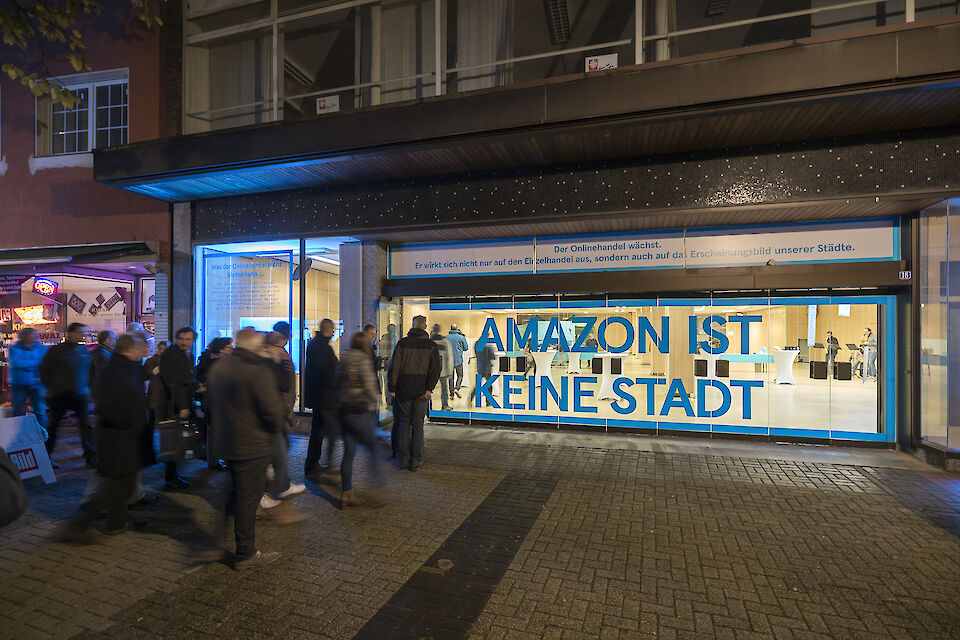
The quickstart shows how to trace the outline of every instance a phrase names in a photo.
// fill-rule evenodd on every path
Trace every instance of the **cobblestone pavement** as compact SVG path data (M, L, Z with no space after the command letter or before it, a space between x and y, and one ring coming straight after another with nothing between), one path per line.
M889 466L824 462L793 448L789 459L757 456L768 449L729 445L722 455L569 446L570 436L553 446L545 435L508 434L478 442L452 427L430 429L424 467L418 472L390 472L391 502L386 508L338 511L339 486L333 480L312 485L294 501L311 519L288 527L258 522L258 547L284 552L281 561L265 570L237 573L224 564L194 565L190 551L216 528L223 473L182 493L162 493L160 503L141 512L151 525L145 532L99 537L91 546L66 545L55 540L62 521L73 513L86 481L75 434L65 436L58 483L45 487L39 479L28 482L31 511L0 532L0 637L5 638L661 638L960 638L960 477L910 465ZM357 494L367 483L365 451L358 460ZM294 470L302 463L306 441L293 439ZM144 474L148 489L163 484L159 467ZM183 465L183 471L200 475L196 462Z

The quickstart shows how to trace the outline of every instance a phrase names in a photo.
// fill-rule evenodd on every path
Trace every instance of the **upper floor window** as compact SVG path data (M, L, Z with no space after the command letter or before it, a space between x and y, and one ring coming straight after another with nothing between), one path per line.
M60 104L53 104L47 96L37 99L37 156L90 152L94 148L125 144L128 139L128 82L125 71L123 74L75 76L62 84L78 98L73 108L69 109Z

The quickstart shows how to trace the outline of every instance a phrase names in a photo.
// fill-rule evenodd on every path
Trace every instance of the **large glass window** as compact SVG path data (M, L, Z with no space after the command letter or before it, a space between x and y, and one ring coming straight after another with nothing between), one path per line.
M951 400L951 388L955 388L960 372L960 343L956 331L960 324L960 306L956 302L960 293L960 261L952 259L960 255L960 219L957 200L950 200L922 211L919 219L921 248L919 259L920 293L920 317L921 439L944 448L960 451L960 407L960 403Z
M430 327L454 341L460 333L468 345L459 397L439 385L433 395L431 416L593 426L876 441L890 441L893 435L891 402L894 351L891 330L893 306L886 297L616 300L602 296L585 299L547 296L524 298L442 300L406 297L400 304L401 335L416 315L426 315ZM381 333L389 336L397 317L381 320Z

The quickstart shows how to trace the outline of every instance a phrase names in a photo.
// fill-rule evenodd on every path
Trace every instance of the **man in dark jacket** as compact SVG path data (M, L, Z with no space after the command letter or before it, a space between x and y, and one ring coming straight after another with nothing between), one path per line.
M212 368L208 380L208 395L213 408L212 444L216 456L227 461L233 481L230 503L234 506L236 549L233 568L239 570L265 566L279 559L280 553L262 553L256 549L255 530L257 507L266 486L266 469L271 460L275 440L281 429L286 413L282 399L277 389L274 369L260 354L264 346L263 336L252 329L243 329L237 334L235 351Z
M90 367L88 376L91 394L95 401L99 394L98 383L100 374L107 363L110 359L117 337L115 333L111 331L100 331L97 335L97 345L90 353Z
M304 474L311 474L322 468L331 473L338 473L339 469L331 469L331 454L336 439L341 433L337 408L339 400L339 362L330 344L335 326L331 319L323 319L320 324L320 332L308 343L306 354L304 389L304 405L313 409L311 432L304 469ZM319 466L323 451L322 442L327 441L326 456L328 464Z
M113 535L146 526L146 522L130 520L126 506L136 481L136 473L144 467L143 434L146 428L147 406L140 359L146 355L147 344L140 338L126 334L117 339L116 353L99 373L101 384L95 398L97 414L96 440L98 447L97 472L104 480L91 498L85 502L78 517L68 525L66 536L75 541L83 541L92 522L103 507L107 507L108 519L104 534Z
M48 410L48 438L46 445L47 453L51 455L55 447L59 423L67 412L73 411L76 415L80 432L84 458L88 467L96 467L96 450L93 430L88 421L88 380L90 365L90 357L86 346L81 343L86 326L80 323L73 323L68 327L66 341L48 349L39 367L40 378L47 390Z
M159 364L159 373L167 393L167 416L157 416L162 420L189 420L193 415L193 398L200 386L195 377L192 350L197 333L190 327L183 327L175 333L175 345L165 350L161 356ZM189 486L189 482L177 474L176 462L166 462L165 467L165 489L174 490Z
M419 469L422 464L424 438L423 425L432 390L438 383L441 370L441 362L437 344L430 339L426 331L427 322L425 316L416 316L413 320L413 327L404 338L399 341L389 366L388 377L391 396L395 398L399 421L398 433L400 441L399 451L402 464L412 471Z

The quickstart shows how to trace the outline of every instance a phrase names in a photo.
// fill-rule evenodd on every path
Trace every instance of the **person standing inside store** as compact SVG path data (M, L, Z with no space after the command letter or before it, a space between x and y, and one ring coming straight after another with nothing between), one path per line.
M449 342L441 332L441 328L439 324L434 324L432 330L430 337L437 345L441 361L441 368L439 382L441 390L441 411L447 411L453 410L450 404L450 381L454 371L452 348Z
M490 342L486 342L481 349L479 339L474 345L474 350L477 360L477 374L480 376L481 384L493 376L493 363L497 357L494 345ZM470 394L470 400L473 404L474 397L478 392L478 386L475 387ZM481 397L478 401L479 405L483 404L482 393Z
M219 337L213 339L208 345L207 349L200 355L195 369L196 379L201 389L205 385L211 367L232 352L232 339L228 337ZM211 409L205 393L199 393L203 418L199 422L201 440L206 444L209 440L209 429L212 422L210 415ZM206 447L206 457L208 469L226 471L226 466L213 455L209 447Z
M876 362L878 354L877 350L878 344L876 336L869 327L865 329L859 346L863 349L865 362L864 380L869 377L877 378Z
M100 373L100 384L96 387L94 396L97 413L96 439L98 447L97 475L102 479L93 495L81 506L80 514L67 525L66 539L78 542L87 541L90 526L104 506L109 514L104 533L111 535L146 527L146 522L129 519L127 507L128 499L135 487L136 475L144 466L143 435L146 429L147 405L140 359L146 355L147 345L142 339L125 333L116 342L116 354L104 366Z
M440 354L436 342L430 339L426 331L427 321L424 316L414 316L412 327L407 336L398 342L388 370L389 390L396 403L399 418L398 433L400 441L398 451L402 466L412 471L418 470L422 465L424 442L423 426L433 389L440 378L441 368Z
M13 416L21 416L26 414L26 401L29 400L33 412L41 428L46 428L46 404L44 396L45 391L40 378L39 370L40 364L48 348L37 340L37 331L29 326L19 331L18 340L9 350L8 361Z
M196 338L196 331L190 327L182 327L175 333L175 345L164 351L159 362L159 374L163 382L167 397L167 414L162 418L176 420L189 420L194 417L194 396L201 388L195 377L192 349ZM176 462L165 462L165 489L171 491L188 487L190 483L178 475Z
M464 335L459 329L457 324L452 324L446 338L450 344L453 361L454 374L449 378L450 392L451 396L460 397L460 389L462 385L464 373L464 353L469 349L469 345Z
M839 351L839 340L833 335L832 331L827 331L826 348L826 360L828 375L832 375L834 362Z
M318 333L309 343L306 350L304 390L304 405L313 410L310 438L304 468L305 476L321 471L338 474L339 469L333 467L333 450L336 439L342 434L337 413L339 386L339 361L330 344L335 332L335 325L331 319L322 319ZM326 449L322 446L326 440Z
M255 528L258 506L266 486L266 469L272 458L276 438L282 427L287 412L277 388L275 373L267 360L260 355L264 348L264 336L251 328L244 328L236 335L236 350L210 371L208 396L213 410L212 445L216 454L227 461L232 480L228 501L233 507L236 548L233 565L236 570L252 569L269 565L279 559L279 552L263 553L256 548Z
M48 349L39 366L40 379L47 390L48 418L48 439L46 444L47 454L52 454L55 448L59 423L68 412L72 411L76 416L80 433L85 463L88 467L96 467L96 450L93 430L88 421L88 403L90 356L86 346L81 344L86 326L81 323L73 323L68 327L65 341Z
M368 332L357 332L352 336L349 350L342 356L342 376L343 382L340 400L340 410L343 428L344 453L341 469L342 491L340 509L365 504L364 500L356 497L352 489L353 466L358 443L366 446L370 454L371 466L376 486L382 487L382 478L376 451L376 441L377 410L379 402L379 387L369 355L371 347ZM384 504L382 495L376 495L374 501L378 507Z

